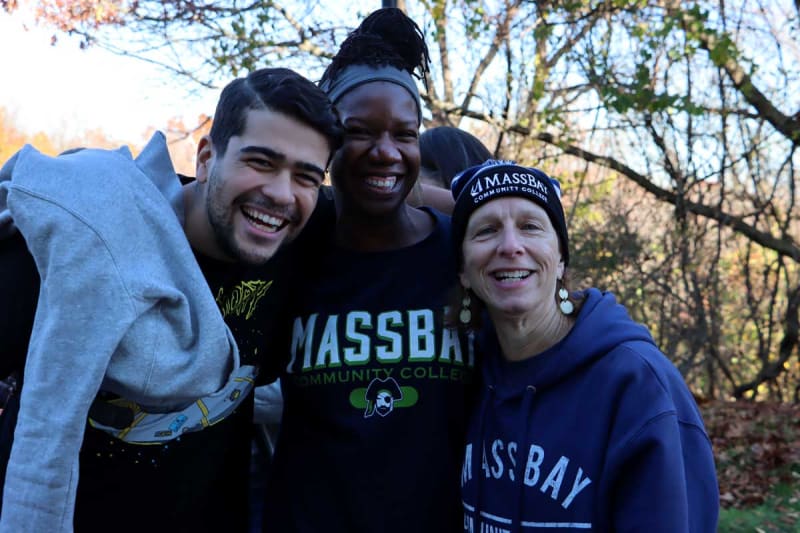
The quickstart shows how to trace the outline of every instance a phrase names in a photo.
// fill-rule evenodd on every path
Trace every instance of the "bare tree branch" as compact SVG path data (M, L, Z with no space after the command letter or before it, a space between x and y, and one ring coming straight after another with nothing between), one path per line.
M796 145L800 143L800 112L790 116L786 115L773 105L769 98L755 86L754 82L741 65L735 58L727 54L721 54L714 53L718 46L725 46L715 34L709 31L696 32L697 38L701 44L702 48L708 52L711 59L716 65L724 69L735 86L749 103L777 130L789 139ZM669 0L668 14L680 16L683 23L688 27L700 22L690 11L681 8L679 0Z
M798 311L800 307L800 287L796 287L791 294L784 315L786 319L783 328L784 335L780 343L778 357L773 361L764 363L756 376L751 380L736 387L733 392L735 398L742 398L744 394L755 389L763 383L774 380L785 370L784 365L795 353L800 339L800 323L798 319Z
M475 93L477 86L481 81L484 73L494 59L501 46L507 38L511 21L516 16L521 0L516 0L507 6L498 25L488 50L473 73L471 81L460 106L462 110L467 110Z

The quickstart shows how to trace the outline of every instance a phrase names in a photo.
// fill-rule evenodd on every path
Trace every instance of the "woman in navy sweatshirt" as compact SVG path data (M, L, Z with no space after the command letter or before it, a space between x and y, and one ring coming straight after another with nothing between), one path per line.
M719 508L718 489L711 445L695 402L679 372L656 346L647 328L633 321L612 295L594 288L570 293L564 281L569 258L568 236L557 182L540 171L505 162L492 161L466 170L453 181L453 236L463 293L457 319L465 328L478 330L478 344L483 354L480 396L469 426L461 479L465 532L569 530L675 532L715 532ZM491 320L481 328L477 323L482 316Z

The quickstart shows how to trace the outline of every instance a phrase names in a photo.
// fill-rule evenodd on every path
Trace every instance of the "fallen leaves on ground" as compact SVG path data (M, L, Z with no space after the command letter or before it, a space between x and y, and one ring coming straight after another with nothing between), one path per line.
M722 507L748 508L763 503L777 484L786 484L795 487L793 498L800 497L800 481L797 477L800 466L800 405L742 401L734 402L700 402L700 408L713 445L716 461Z

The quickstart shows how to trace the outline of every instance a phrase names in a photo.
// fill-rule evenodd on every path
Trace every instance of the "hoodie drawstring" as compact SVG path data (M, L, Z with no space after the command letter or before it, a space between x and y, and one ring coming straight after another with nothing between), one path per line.
M524 450L524 445L528 440L528 436L530 433L530 425L532 418L531 413L533 406L534 398L537 391L535 385L527 385L523 395L522 404L519 409L520 419L518 424L517 447L517 454L520 458L520 450ZM525 468L518 468L521 477L517 480L518 488L518 502L516 508L517 511L512 523L513 531L522 532L522 523L525 500L525 484L524 482ZM517 464L522 462L518 459Z
M480 455L478 459L479 463L483 461L483 456L485 449L485 423L488 406L494 403L495 399L495 387L492 385L486 385L488 392L486 399L482 403L479 416L479 422L478 435L480 438L481 450L477 451ZM481 519L481 511L483 507L483 473L476 476L476 483L477 499L474 511L474 519L476 524L480 523Z

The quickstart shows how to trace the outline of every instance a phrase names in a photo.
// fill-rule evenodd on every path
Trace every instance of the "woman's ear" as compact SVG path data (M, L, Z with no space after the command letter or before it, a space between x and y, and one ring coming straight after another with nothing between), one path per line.
M198 182L205 183L208 179L214 153L213 144L209 135L205 135L198 141L196 160L196 178Z
M557 279L560 280L564 277L565 270L565 266L564 262L563 257L562 257L559 262L557 269Z
M461 284L464 289L470 289L471 287L469 280L464 272L463 271L459 273L459 279Z

